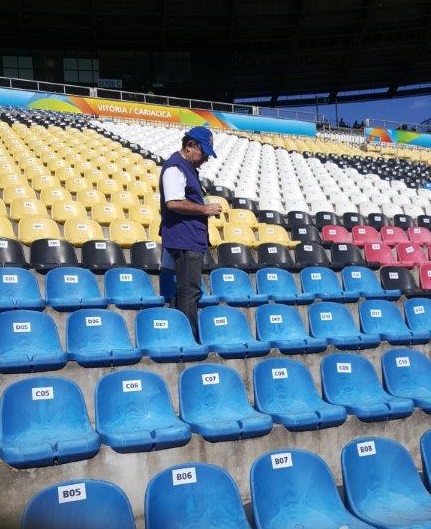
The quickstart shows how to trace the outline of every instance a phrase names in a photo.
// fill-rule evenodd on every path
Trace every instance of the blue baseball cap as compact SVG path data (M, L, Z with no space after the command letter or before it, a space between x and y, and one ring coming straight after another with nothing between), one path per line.
M197 142L198 142L201 147L204 154L210 156L217 157L215 152L213 148L213 136L211 132L208 128L202 126L198 126L189 130L186 134L188 136Z

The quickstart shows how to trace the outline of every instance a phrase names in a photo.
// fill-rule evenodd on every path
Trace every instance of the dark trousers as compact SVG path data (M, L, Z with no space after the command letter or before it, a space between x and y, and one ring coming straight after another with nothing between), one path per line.
M176 279L176 290L175 307L186 315L189 320L194 335L197 337L198 319L198 302L202 294L201 287L201 281L204 253L187 250L176 250L170 249L169 252L174 259Z

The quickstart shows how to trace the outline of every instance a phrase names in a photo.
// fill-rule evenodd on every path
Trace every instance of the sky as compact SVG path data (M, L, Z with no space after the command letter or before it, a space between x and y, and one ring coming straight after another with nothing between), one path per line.
M355 120L359 122L363 121L368 118L373 122L375 126L384 126L389 129L391 123L417 124L431 117L431 94L426 96L406 97L394 99L338 104L336 110L335 105L319 105L318 110L319 114L323 114L331 124L335 124L336 116L338 113L338 121L342 118L348 125L352 126ZM311 106L294 109L309 112L316 112L316 108Z

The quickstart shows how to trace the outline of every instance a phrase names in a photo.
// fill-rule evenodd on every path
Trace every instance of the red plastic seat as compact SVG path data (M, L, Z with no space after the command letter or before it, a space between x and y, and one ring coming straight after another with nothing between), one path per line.
M396 246L398 258L401 264L407 268L411 268L415 266L421 266L421 265L429 262L428 256L420 244L409 242L405 243L401 243Z
M368 243L381 243L382 241L381 237L378 231L374 227L366 225L357 225L352 227L352 231L353 243L358 246L363 246Z
M407 231L409 239L411 242L423 245L431 245L431 232L428 228L424 227L419 227L415 226L413 227L409 227Z
M377 265L379 266L392 265L396 266L400 264L395 257L392 251L391 247L381 242L375 242L373 243L368 243L364 245L364 256L366 260L369 265Z
M326 225L322 227L322 238L324 242L337 243L352 243L352 235L347 229L342 226L336 225Z
M383 226L380 231L381 238L384 243L390 246L395 246L400 243L409 242L409 239L406 232L401 228L394 226Z
M419 271L419 284L422 289L427 290L431 290L431 261L420 266Z

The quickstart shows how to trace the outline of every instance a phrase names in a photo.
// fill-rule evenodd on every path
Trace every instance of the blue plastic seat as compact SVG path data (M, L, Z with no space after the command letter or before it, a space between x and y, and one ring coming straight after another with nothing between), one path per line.
M360 297L354 292L349 292L343 291L335 272L331 269L319 266L311 266L305 268L300 271L300 277L303 291L325 301L337 301L347 303L357 301Z
M341 500L334 478L326 462L317 455L306 450L286 448L264 454L254 461L250 474L250 481L253 511L256 529L342 529L372 529L372 527L354 517L346 508Z
M46 313L23 309L0 313L0 327L1 331L0 350L0 373L20 373L61 369L66 365L68 358L61 345L57 328L53 318Z
M208 347L197 343L193 335L189 321L185 315L179 310L171 308L147 308L138 312L135 319L135 327L136 345L142 355L147 355L153 360L159 362L178 362L200 360L207 358L209 352Z
M256 273L256 285L258 294L267 294L269 299L278 303L295 304L307 304L312 303L315 297L312 293L305 293L300 291L295 283L294 275L286 269L269 267L260 269Z
M197 462L189 462L167 468L159 473L150 480L146 489L144 510L145 514L145 529L188 529L195 528L215 529L219 528L228 529L250 529L245 513L237 486L233 479L223 468L205 463Z
M381 358L382 374L384 386L388 392L394 396L412 399L416 407L423 409L426 413L431 413L431 361L422 351L404 348L396 348L385 351Z
M271 416L274 422L281 424L291 431L311 430L332 427L344 423L347 417L346 409L342 406L333 405L323 401L317 390L310 372L306 366L298 361L285 358L270 358L256 364L253 371L254 397L256 409Z
M191 437L191 427L179 419L173 409L167 385L159 375L147 371L137 370L121 370L104 376L98 381L95 392L95 404L96 428L103 443L110 446L116 451L122 453L156 450L186 445Z
M431 497L422 482L412 457L405 447L397 441L391 439L375 437L365 437L356 439L350 442L342 449L341 462L345 495L348 508L352 513L366 522L380 529L431 529Z
M181 418L191 426L193 432L201 435L207 440L212 442L244 439L268 434L272 429L272 420L270 416L256 411L249 402L244 384L237 371L230 367L217 364L204 363L206 364L188 367L181 374L179 380L179 397Z
M136 529L134 518L130 503L126 495L117 485L104 481L88 479L80 479L57 483L35 494L26 505L21 521L21 529L74 529L78 528L93 529Z
M59 464L91 458L97 453L100 447L100 438L91 426L82 392L76 383L70 380L58 377L36 377L26 379L13 383L4 390L1 400L1 423L2 439L0 447L0 456L9 465L16 468L31 468Z
M218 305L216 306L209 306L199 311L198 318L198 322L199 334L201 343L207 346L210 351L214 351L224 358L230 359L237 358L245 358L267 355L272 347L267 340L257 340L252 334L249 324L245 315L240 309L224 305Z
M163 306L165 302L164 297L156 294L155 290L150 277L144 270L130 267L120 267L107 270L104 276L104 282L105 294L109 304L113 304L119 308L124 309L140 309L148 307Z
M200 299L199 300L198 305L201 309L202 308L209 306L216 305L219 303L219 298L217 295L210 293L209 289L208 289L203 277L201 279L201 288L202 294Z
M120 313L107 309L80 309L70 314L67 319L65 332L66 338L66 348L70 359L75 361L80 365L84 367L129 365L139 362L142 356L139 350L133 346L124 319Z
M385 391L371 362L366 358L354 353L336 353L322 358L321 365L322 392L325 400L334 404L344 406L349 414L357 416L360 420L366 422L396 419L410 416L414 410L414 404L412 399L395 397Z
M430 339L430 332L421 330L412 330L408 328L398 307L393 303L387 300L367 300L359 305L359 315L361 327L364 332L370 334L378 334L382 341L385 340L394 345L405 344L407 345L427 343Z
M220 301L223 301L228 304L234 306L242 306L246 307L257 306L268 302L269 298L267 294L257 294L255 291L248 273L243 270L229 267L223 267L211 271L210 276L210 283L212 293L219 297Z
M344 289L350 293L354 293L361 297L368 299L381 299L396 300L400 298L401 294L401 290L387 290L383 289L378 278L370 268L359 266L346 266L341 272L344 288Z
M35 274L31 271L27 269L15 267L2 267L0 270L0 311L19 309L26 309L42 311L45 306L45 300L42 299L38 283Z
M326 338L329 344L333 344L338 349L364 349L377 347L380 343L380 336L377 334L367 334L360 332L349 309L345 306L334 302L324 302L314 304L309 307L309 321L311 334L315 337L322 338Z
M88 269L76 267L61 267L51 270L47 273L45 281L46 293L46 303L58 311L73 311L82 308L92 307L97 308L106 308L108 302L106 298L101 295L100 289L95 275Z
M427 298L415 298L406 299L404 303L404 311L405 317L408 327L414 331L431 332L431 299Z
M422 465L423 474L425 483L428 491L431 491L431 430L426 430L422 435L420 439L420 449Z
M319 338L311 337L306 330L300 315L296 308L282 304L268 304L258 307L255 312L256 328L256 336L261 340L265 340L270 342L271 347L279 349L279 351L285 354L290 354L320 352L324 351L328 347L328 342L326 338Z

